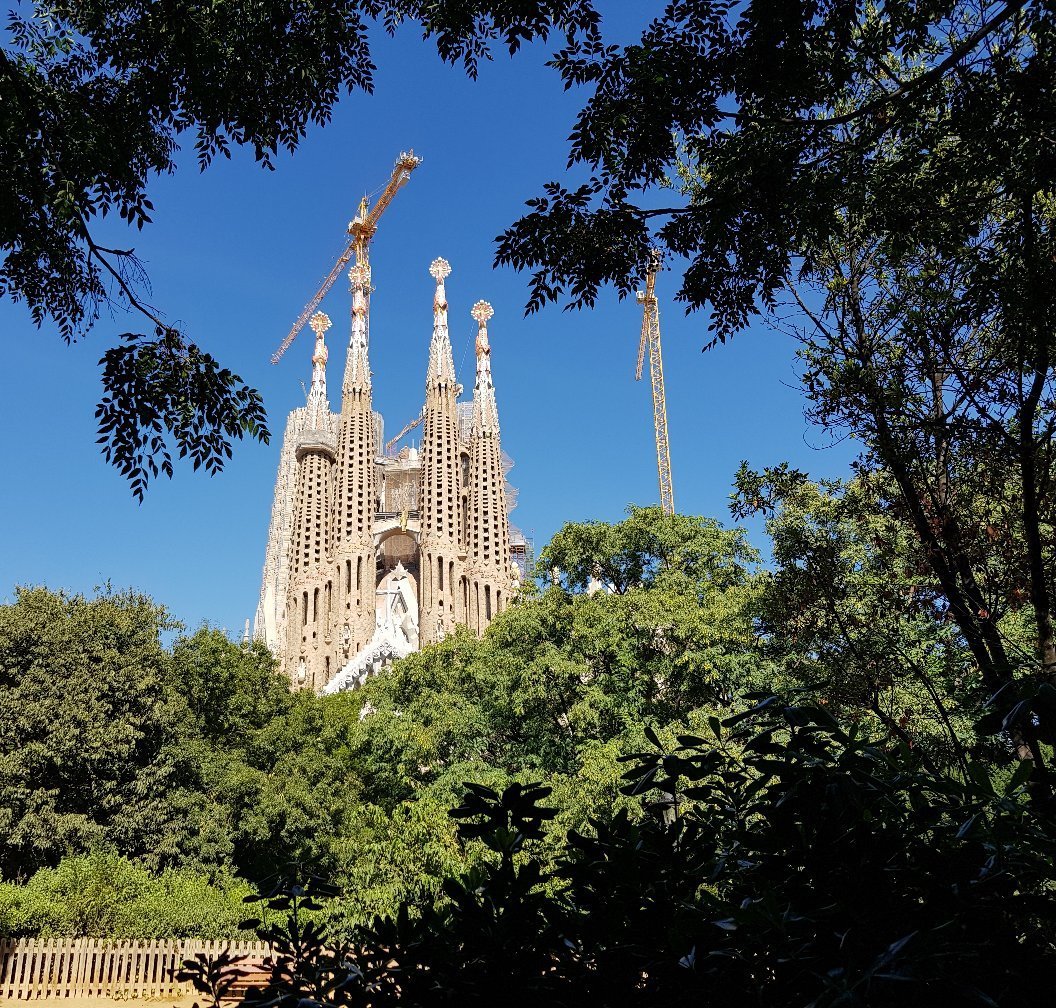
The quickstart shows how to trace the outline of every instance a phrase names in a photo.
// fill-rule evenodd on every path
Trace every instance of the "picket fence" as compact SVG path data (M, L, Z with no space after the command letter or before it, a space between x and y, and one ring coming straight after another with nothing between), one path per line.
M118 1000L154 1000L179 998L192 993L191 985L177 982L174 975L184 960L200 953L215 955L224 950L248 956L258 961L268 954L266 943L188 940L150 941L110 941L88 938L39 938L35 939L0 939L0 1002L33 1000L106 998Z

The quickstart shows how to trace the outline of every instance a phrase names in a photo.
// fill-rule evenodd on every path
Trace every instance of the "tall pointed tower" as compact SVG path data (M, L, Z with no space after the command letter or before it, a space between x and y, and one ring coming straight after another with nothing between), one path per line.
M332 413L327 398L325 333L331 321L319 311L310 319L316 334L311 388L305 404L289 413L278 469L255 632L274 651L293 687L329 692L353 689L423 645L439 641L462 623L479 634L508 604L517 583L516 571L531 569L527 540L508 522L507 511L516 504L516 492L504 480L510 461L502 454L487 328L493 309L481 301L471 311L477 326L474 400L458 403L462 390L455 377L445 284L451 266L438 258L429 267L436 287L424 404L421 414L386 445L380 416L373 411L369 348L370 267L363 261L349 272L352 300L350 333L339 413ZM399 443L420 424L424 425L420 449Z
M419 543L421 576L419 626L422 643L439 641L463 619L456 609L456 588L462 575L463 552L459 542L459 432L457 400L462 388L456 382L448 325L445 280L451 271L447 260L438 257L429 268L436 282L433 333L429 352L421 449L420 532Z
M332 605L332 577L328 560L330 549L330 527L326 519L332 507L336 433L326 391L325 368L328 354L323 336L332 322L321 311L310 319L316 338L313 359L312 383L306 405L300 412L295 448L294 504L290 532L288 560L289 567L286 628L287 640L286 655L287 675L298 685L320 690L330 678L332 666L328 643L330 609Z
M368 352L370 277L369 267L360 265L350 270L352 300L350 340L344 374L337 452L336 498L333 514L333 567L339 601L333 643L334 666L340 667L372 638L375 625L375 569L374 521L376 486L375 458L377 453Z
M479 634L508 603L512 584L512 567L510 553L510 536L500 432L491 365L487 323L494 313L491 304L479 300L473 307L471 314L478 324L476 347L476 377L473 401L473 416L470 439L470 476L468 550L466 569L466 625Z

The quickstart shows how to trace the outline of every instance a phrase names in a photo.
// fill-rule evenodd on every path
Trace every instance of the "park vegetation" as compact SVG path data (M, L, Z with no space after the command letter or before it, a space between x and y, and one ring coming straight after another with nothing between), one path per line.
M1056 339L1056 15L1042 0L794 4L692 0L669 3L632 44L610 44L591 2L212 3L181 19L184 6L98 0L12 16L12 45L0 50L0 98L23 114L0 123L19 142L1 145L0 290L77 336L112 294L140 311L129 253L97 246L92 223L111 209L137 225L149 219L148 177L171 168L176 139L193 136L202 165L244 143L266 164L329 114L340 89L371 88L365 18L394 31L409 19L471 75L494 47L557 38L552 65L566 86L590 91L571 137L568 169L498 238L497 261L530 272L529 311L554 302L589 308L607 284L626 296L660 255L683 269L679 299L710 314L713 349L759 317L798 346L806 414L819 430L862 447L844 479L817 481L755 447L733 479L732 518L765 522L770 544L763 564L739 528L633 507L624 522L566 524L542 553L536 577L479 640L463 631L402 661L355 692L326 698L287 689L266 649L205 627L188 636L153 599L106 590L89 599L28 587L0 611L0 923L9 934L235 935L246 895L264 908L245 928L269 936L277 951L273 977L257 998L269 1004L839 1006L1043 1003L1056 979ZM100 438L139 496L176 451L215 471L238 436L268 437L258 395L148 310L151 326L106 354ZM223 963L188 967L208 998L224 983ZM191 24L214 48L193 48L183 26Z
M234 642L210 627L186 635L152 599L107 589L90 598L27 588L0 610L1 763L0 926L9 934L84 934L105 937L231 937L259 931L282 953L265 999L344 1004L526 1003L687 1004L753 990L760 1005L929 1003L937 984L968 1002L1006 1004L1049 988L1056 960L1056 839L1051 798L929 580L907 520L877 506L887 485L880 474L818 484L782 466L761 474L742 467L730 506L767 512L773 559L764 567L740 528L633 506L624 522L566 524L541 554L537 581L479 639L463 631L400 662L355 692L322 697L288 688L262 644ZM1027 604L1000 614L1002 638L1025 647L1036 633ZM256 921L243 903L257 893L265 911ZM1035 666L1024 656L1018 681L1028 682Z

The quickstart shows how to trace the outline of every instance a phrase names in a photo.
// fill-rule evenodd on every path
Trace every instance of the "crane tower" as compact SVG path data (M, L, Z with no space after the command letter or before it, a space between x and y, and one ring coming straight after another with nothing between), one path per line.
M654 252L648 273L645 292L637 292L637 301L643 305L643 319L635 380L641 380L645 355L648 348L651 380L660 503L665 514L674 514L673 488L667 424L666 403L660 333L658 304L655 292L655 280L660 264L659 256Z
M400 154L395 163L390 179L373 207L369 207L367 196L362 199L356 217L348 224L348 233L351 237L351 241L317 291L305 307L288 334L270 360L272 364L277 364L309 319L351 258L355 256L355 266L364 269L369 289L369 244L377 229L377 223L397 192L409 180L411 173L422 161L411 150Z

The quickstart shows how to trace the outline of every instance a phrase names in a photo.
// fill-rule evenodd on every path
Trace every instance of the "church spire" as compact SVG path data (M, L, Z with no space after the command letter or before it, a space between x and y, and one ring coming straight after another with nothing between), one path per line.
M473 399L474 408L473 421L473 433L487 436L497 435L499 430L497 408L491 370L490 356L491 352L487 329L487 322L494 314L494 310L488 302L481 300L475 303L471 311L472 317L478 322L478 333L476 343L476 380Z
M370 267L360 262L349 271L352 297L352 323L344 377L338 435L335 500L333 512L333 584L337 591L337 604L331 611L329 644L332 649L331 675L371 639L375 626L375 602L373 594L376 563L374 524L376 497L376 478L377 433L372 404L371 376L368 358Z
M438 258L430 265L430 273L436 281L433 334L430 346L421 448L420 501L420 624L422 639L428 642L440 641L459 622L458 589L462 575L462 555L459 531L460 498L458 398L461 388L456 384L451 345L448 330L447 303L444 282L451 270L446 260Z
M368 356L369 320L370 267L362 264L353 267L349 271L350 288L352 295L352 318L350 338L344 380L344 393L354 386L370 387L370 373Z
M431 263L429 271L436 281L433 312L434 316L433 334L430 347L427 375L427 385L435 381L455 382L453 356L448 329L447 301L445 287L445 279L451 274L451 267L445 259L437 258Z
M476 347L477 364L469 463L469 500L466 573L467 578L466 625L480 635L496 615L508 605L512 584L508 513L505 485L505 473L491 365L487 323L494 313L490 303L479 301L473 306L471 314L478 324Z
M333 323L324 312L316 312L310 320L310 324L317 337L312 358L313 367L312 380L307 402L309 425L312 429L321 429L329 418L330 410L326 387L326 367L328 352L325 342L324 335Z

